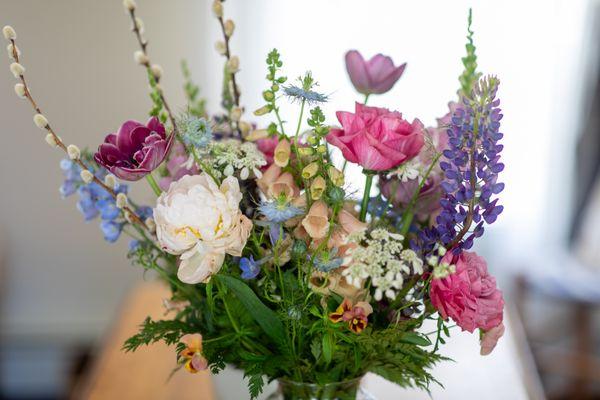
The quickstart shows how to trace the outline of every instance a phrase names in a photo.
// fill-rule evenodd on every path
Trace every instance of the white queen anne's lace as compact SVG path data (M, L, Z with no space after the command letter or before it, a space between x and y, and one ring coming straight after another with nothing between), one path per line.
M232 138L228 140L218 141L211 142L207 148L199 152L199 156L208 162L213 169L213 173L216 177L231 176L238 172L240 180L247 180L252 174L259 179L262 175L260 168L267 164L263 154L259 151L255 144L251 142L241 142Z
M402 289L405 277L410 275L423 273L423 262L413 250L403 248L403 235L392 233L384 229L376 229L367 235L363 232L349 236L349 242L358 245L349 251L345 263L346 267L342 273L348 283L360 287L365 280L370 279L372 286L375 290L374 298L378 301L382 299L384 295L391 300L395 299L398 293Z

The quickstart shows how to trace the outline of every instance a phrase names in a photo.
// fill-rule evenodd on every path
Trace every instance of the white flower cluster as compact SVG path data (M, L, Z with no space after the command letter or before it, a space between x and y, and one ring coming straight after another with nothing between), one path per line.
M413 250L403 248L403 235L392 233L384 229L375 229L368 236L363 232L349 236L349 242L358 245L347 252L348 256L345 262L346 267L342 273L348 283L360 288L365 280L370 279L375 291L374 298L378 301L382 299L384 295L391 300L395 299L399 291L403 286L405 276L423 273L423 262Z
M445 278L456 271L456 266L443 261L443 258L446 253L446 249L440 246L436 248L433 254L427 258L427 263L432 267L434 279L441 279Z
M394 171L393 170L392 174L398 177L401 182L406 182L410 180L416 179L424 175L423 166L421 162L416 158L414 158L404 163Z
M226 176L231 176L238 172L241 180L247 180L252 172L257 179L262 176L260 169L267 163L263 155L254 143L250 142L241 142L232 138L228 140L218 141L211 142L207 148L203 151L199 151L201 159L206 156L217 177Z

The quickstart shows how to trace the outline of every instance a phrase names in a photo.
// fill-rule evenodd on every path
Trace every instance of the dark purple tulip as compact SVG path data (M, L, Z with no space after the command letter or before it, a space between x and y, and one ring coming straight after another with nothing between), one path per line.
M164 126L156 117L152 117L145 126L139 122L131 120L124 122L118 132L107 135L104 142L99 147L94 156L95 161L104 167L120 179L131 181L139 180L154 170L162 163L169 151L173 138L173 134L167 139Z
M402 75L406 66L406 63L396 67L390 57L379 54L374 56L367 62L357 50L352 50L347 52L345 56L346 66L349 76L354 86L358 92L366 95L373 94L380 94L385 93L390 90Z

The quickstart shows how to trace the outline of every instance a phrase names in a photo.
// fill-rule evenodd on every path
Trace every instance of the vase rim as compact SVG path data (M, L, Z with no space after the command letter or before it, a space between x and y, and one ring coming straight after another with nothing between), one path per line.
M284 378L277 378L277 381L284 384L289 384L297 386L302 385L307 386L322 387L338 385L347 384L356 382L358 383L363 379L365 375L361 375L361 376L345 380L325 383L326 384L322 384L311 382L300 382Z

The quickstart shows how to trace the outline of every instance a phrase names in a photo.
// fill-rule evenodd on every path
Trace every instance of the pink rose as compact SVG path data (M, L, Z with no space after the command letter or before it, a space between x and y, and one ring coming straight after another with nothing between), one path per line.
M378 54L366 61L360 53L354 49L346 53L345 58L347 71L354 87L358 92L366 95L371 94L381 94L390 90L402 75L406 66L406 63L396 67L390 57Z
M341 130L334 127L326 137L327 141L341 150L346 160L360 165L365 169L378 171L389 170L418 155L424 143L423 132L424 128L421 122L417 119L410 123L402 118L400 112L392 112L384 108L370 107L356 102L356 109L354 113L339 111L335 114L342 126Z
M501 292L496 286L495 278L488 274L487 267L485 260L473 252L464 251L457 256L450 251L442 258L442 262L455 265L456 271L445 278L432 280L430 290L430 296L432 304L444 319L451 318L464 330L472 332L477 328L488 331L502 324L504 300Z

